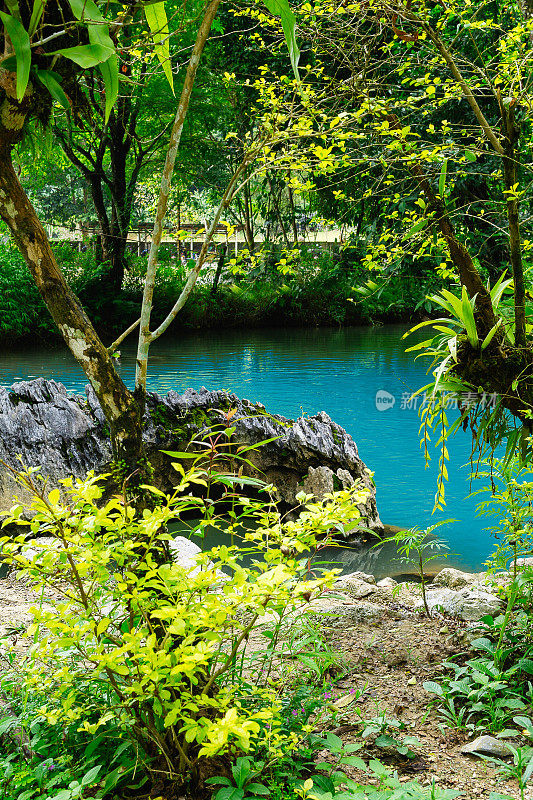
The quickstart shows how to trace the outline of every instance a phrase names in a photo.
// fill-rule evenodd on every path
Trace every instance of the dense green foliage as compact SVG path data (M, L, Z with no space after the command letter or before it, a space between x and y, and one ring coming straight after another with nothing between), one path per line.
M186 305L173 325L174 329L308 325L343 325L415 320L434 309L426 296L441 285L441 281L429 271L422 278L392 276L388 282L363 296L355 291L368 274L356 248L334 245L329 249L302 246L288 271L280 262L283 257L282 246L278 244L253 261L240 255L240 268L235 275L234 259L227 258L221 281L213 291L214 263L196 288L193 302ZM142 295L146 258L130 254L124 283L120 292L113 292L108 283L106 266L99 265L91 251L80 253L68 243L54 247L63 270L102 335L110 340L137 319ZM0 339L9 342L58 339L59 335L20 255L10 244L0 247ZM174 246L162 247L160 270L154 300L154 317L159 320L168 313L185 282L185 269L178 267Z

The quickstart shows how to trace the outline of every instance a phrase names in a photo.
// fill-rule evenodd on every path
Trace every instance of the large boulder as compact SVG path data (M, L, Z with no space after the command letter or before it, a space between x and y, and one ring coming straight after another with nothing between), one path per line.
M298 506L296 495L302 490L320 499L326 492L348 486L358 479L369 492L369 499L361 509L364 527L382 529L375 498L375 488L368 469L359 456L357 447L351 436L323 411L312 417L301 417L295 421L270 413L260 404L254 404L223 391L202 390L187 389L182 395L172 390L164 398L154 393L148 395L144 427L144 439L148 455L154 466L157 485L165 491L171 491L176 474L163 450L183 451L192 438L200 439L214 424L234 427L234 441L247 446L268 442L244 454L254 465L256 474L277 487L278 500L286 507ZM85 396L69 396L61 383L40 378L33 381L15 383L8 389L0 387L0 459L15 470L20 468L19 455L24 465L40 467L51 489L68 474L82 479L90 469L103 473L109 466L112 457L106 421L92 388L86 387ZM0 512L11 507L13 494L23 495L8 468L0 465Z

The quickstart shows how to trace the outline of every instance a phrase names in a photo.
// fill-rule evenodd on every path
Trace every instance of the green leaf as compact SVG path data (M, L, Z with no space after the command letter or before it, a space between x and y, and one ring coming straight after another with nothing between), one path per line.
M423 687L427 692L438 695L438 696L442 697L444 696L444 692L442 688L438 683L432 681L428 681L423 683Z
M439 195L443 198L444 196L446 179L447 169L447 160L445 160L442 165L439 180Z
M59 50L54 53L64 56L77 64L84 69L94 67L104 62L112 56L115 51L97 44L76 46Z
M31 64L31 59L30 38L28 33L20 22L12 16L4 12L0 12L0 17L4 25L6 33L9 35L15 52L17 67L17 75L16 88L17 98L20 102L23 98L28 84Z
M250 777L251 767L250 759L243 757L238 757L235 764L232 768L232 773L237 787L242 788Z
M524 658L519 661L518 665L519 669L533 675L533 660L528 658Z
M280 17L285 38L286 43L288 48L292 67L296 78L299 79L298 65L299 61L300 53L297 43L295 31L296 25L296 18L289 5L288 0L264 0L265 5L271 14Z
M464 154L466 159L467 160L472 162L476 161L477 157L472 151L466 150Z
M191 453L176 451L160 451L163 453L174 458L185 459L193 459L198 457L199 453Z
M258 783L253 782L246 785L246 789L248 792L257 795L267 796L270 795L270 791L265 785Z
M487 335L484 339L481 345L482 352L489 345L500 326L502 322L501 317L497 322L491 329Z
M104 121L107 123L112 109L118 97L119 85L119 75L118 58L116 53L98 66L103 78L105 89L105 106Z
M220 789L215 796L215 800L243 800L244 794L244 790L236 787L228 786Z
M148 3L144 6L145 16L151 32L156 54L163 68L165 75L174 94L172 69L169 46L169 33L168 22L164 2L157 2L155 3Z
M404 237L406 239L411 237L425 227L427 223L426 219L421 219L409 228Z
M89 770L83 777L81 781L82 786L87 786L93 783L98 774L102 768L102 765L97 765Z
M71 106L67 96L63 90L59 81L59 76L52 72L47 70L37 70L36 75L39 81L46 87L53 99L61 105L65 110L69 111L71 110Z
M34 0L32 12L28 29L29 36L32 37L37 29L44 10L44 0Z
M479 346L479 339L473 311L474 301L469 298L466 287L462 286L462 300L461 305L462 313L462 317L470 344L474 347Z
M105 21L104 17L96 4L93 0L69 0L69 4L75 17L79 20L87 20L93 22L97 22L101 23Z

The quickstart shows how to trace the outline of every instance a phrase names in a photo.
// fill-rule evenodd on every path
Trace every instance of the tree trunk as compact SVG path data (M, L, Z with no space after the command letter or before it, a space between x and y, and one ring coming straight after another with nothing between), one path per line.
M291 217L291 224L293 236L293 248L298 247L298 233L295 212L294 198L292 188L289 186L287 186L288 191L289 205ZM290 172L289 175L290 178Z
M13 167L10 146L0 147L0 215L8 227L34 279L40 293L69 348L86 374L97 396L110 427L114 461L124 462L126 470L134 471L142 454L142 418L144 410L118 376L112 358L100 340L77 298L68 285L58 266L44 230L31 204L20 183Z
M503 175L506 193L506 203L509 231L509 246L514 285L515 333L515 342L516 346L525 348L526 344L525 286L521 247L519 215L517 160L518 155L515 146L518 136L512 105L511 103L508 108L501 107L503 121L506 133L505 148L505 155L503 159Z
M245 223L244 228L245 237L251 254L255 251L255 246L253 224L251 209L251 199L249 183L246 183L243 193L244 215L245 215L244 220Z
M220 246L219 253L216 270L211 290L211 294L214 295L217 293L218 286L224 265L227 249L227 244L225 243Z

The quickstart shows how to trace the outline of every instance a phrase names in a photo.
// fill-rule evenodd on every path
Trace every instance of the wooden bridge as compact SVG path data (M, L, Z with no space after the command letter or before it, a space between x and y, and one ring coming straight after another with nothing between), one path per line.
M80 250L95 245L100 229L92 225L81 225L69 227L46 224L45 227L50 241L54 243L69 242ZM178 238L178 229L168 229L164 232L162 244L177 246L181 240L181 252L190 255L199 251L203 243L204 228L197 223L183 223L179 229L188 235L184 238ZM307 229L300 234L299 243L326 247L345 241L352 229L337 229L312 231ZM214 244L226 244L236 253L247 245L243 225L232 226L230 235L226 226L218 225L213 240ZM131 228L128 235L128 247L140 256L146 253L150 246L153 223L143 223ZM254 239L256 246L262 245L265 240L264 234L255 234Z

